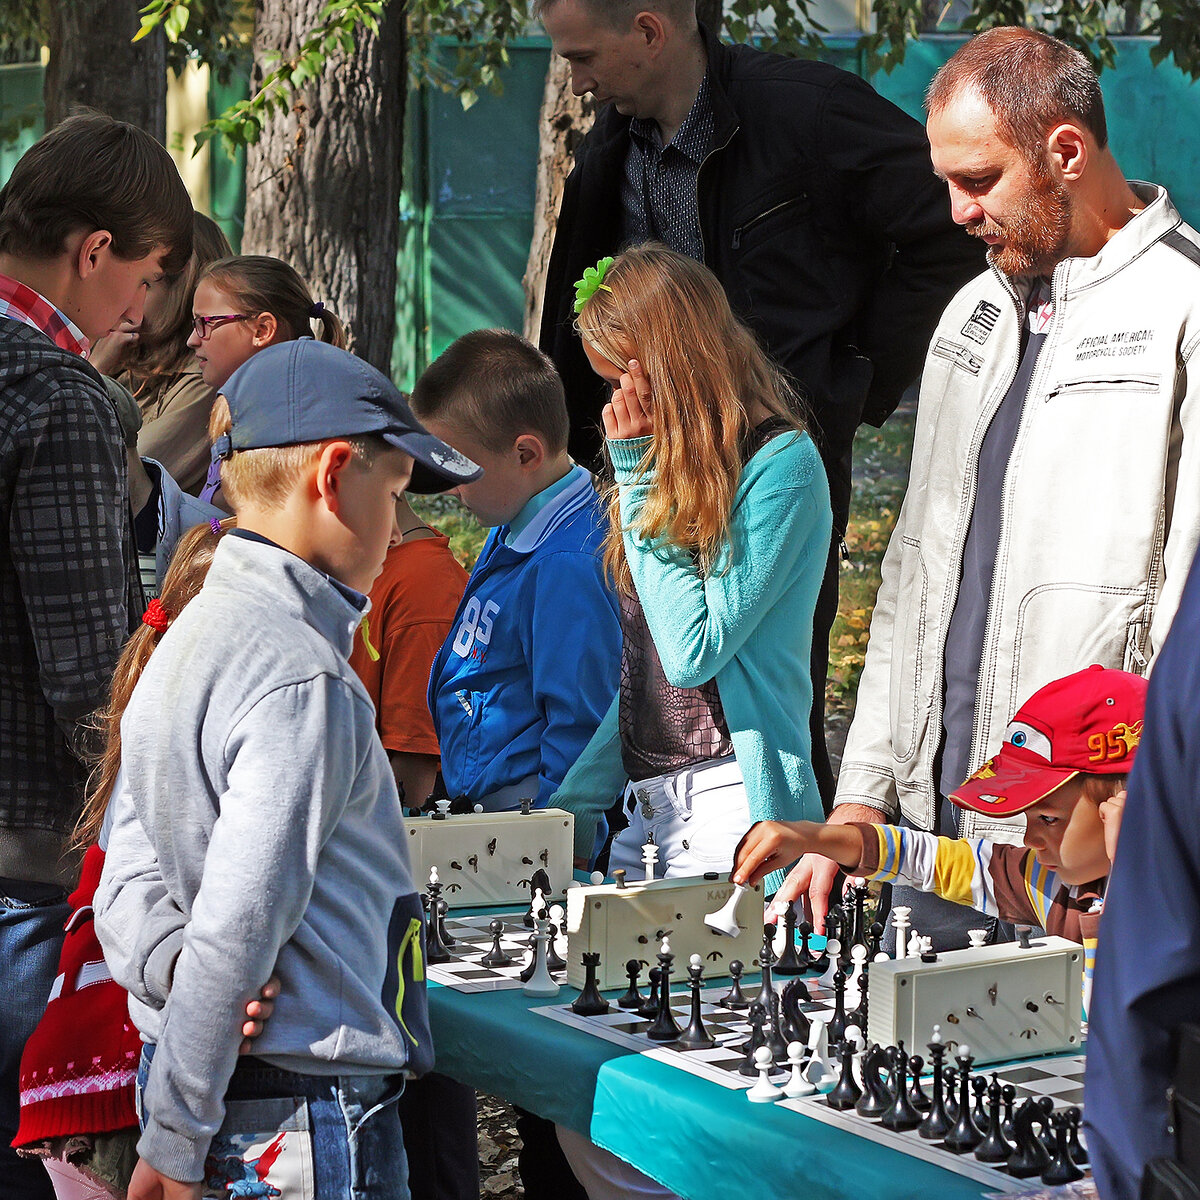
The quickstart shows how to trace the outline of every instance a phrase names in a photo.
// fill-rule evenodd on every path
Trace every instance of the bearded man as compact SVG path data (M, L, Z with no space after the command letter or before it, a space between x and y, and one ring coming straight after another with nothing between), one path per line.
M923 376L908 491L884 560L866 660L840 775L832 821L893 821L949 835L1020 841L1023 824L959 810L943 798L1000 748L1010 715L1041 685L1094 663L1143 674L1164 642L1200 536L1200 377L1191 373L1200 336L1200 240L1157 185L1126 182L1108 146L1102 96L1095 73L1082 55L1043 33L998 27L967 42L937 74L926 97L933 168L948 186L955 221L988 244L989 269L955 296L934 333ZM943 951L965 945L968 927L1003 936L991 918L899 887L892 903L911 906L910 923ZM837 868L827 859L807 856L792 872L779 898L805 894L820 929Z

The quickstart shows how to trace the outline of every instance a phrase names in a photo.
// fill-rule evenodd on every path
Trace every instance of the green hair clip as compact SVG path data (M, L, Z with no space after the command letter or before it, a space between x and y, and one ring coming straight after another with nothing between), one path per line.
M586 268L582 278L575 283L576 298L574 304L574 310L576 314L580 313L586 302L599 290L612 291L603 281L614 260L612 255L601 259L594 267Z

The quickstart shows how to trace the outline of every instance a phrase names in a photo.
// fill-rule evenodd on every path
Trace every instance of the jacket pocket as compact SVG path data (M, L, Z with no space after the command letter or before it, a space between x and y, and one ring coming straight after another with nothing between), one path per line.
M925 648L929 583L920 543L917 539L904 537L892 639L893 657L890 674L890 707L893 732L893 755L897 762L909 762L916 750L925 686Z
M1047 394L1047 401L1060 396L1087 393L1111 394L1116 393L1138 393L1153 394L1160 390L1162 379L1161 374L1134 374L1123 372L1118 374L1102 377L1078 377L1059 381Z
M731 249L736 251L741 249L744 241L752 234L756 241L770 236L772 226L778 223L781 231L790 227L790 223L809 209L809 196L805 191L797 195L769 205L753 216L743 221L734 228L731 241Z

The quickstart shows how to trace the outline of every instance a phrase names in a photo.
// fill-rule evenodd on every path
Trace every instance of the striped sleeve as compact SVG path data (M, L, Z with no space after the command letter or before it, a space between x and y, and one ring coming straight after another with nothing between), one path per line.
M882 824L863 824L864 852L858 873L879 882L900 883L1011 922L1045 925L1046 913L1058 884L1055 874L1043 868L1026 848L995 843L984 839L950 839L926 832Z

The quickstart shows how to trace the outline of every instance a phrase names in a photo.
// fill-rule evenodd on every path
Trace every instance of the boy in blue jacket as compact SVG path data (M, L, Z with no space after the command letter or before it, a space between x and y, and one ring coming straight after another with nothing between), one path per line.
M433 662L428 699L437 731L446 790L492 811L516 810L524 796L543 808L602 720L617 690L621 639L616 597L606 581L600 555L606 519L592 476L567 456L568 421L561 381L549 359L524 339L504 330L480 330L459 338L423 373L412 394L413 410L433 433L484 468L483 478L455 488L454 493L490 530L445 643Z
M567 456L569 424L562 383L550 359L523 338L504 330L479 330L459 338L420 376L412 395L412 408L430 431L484 468L484 477L452 490L490 531L445 642L433 662L428 701L439 740L442 774L449 796L461 795L493 812L516 810L524 797L544 808L610 708L618 686L622 642L617 601L606 579L601 557L606 517L591 474ZM523 1144L519 1167L528 1196L570 1200L585 1195L568 1172L550 1123L518 1109L517 1125ZM464 1136L475 1099L469 1090L440 1079L439 1127L429 1135L445 1146Z

